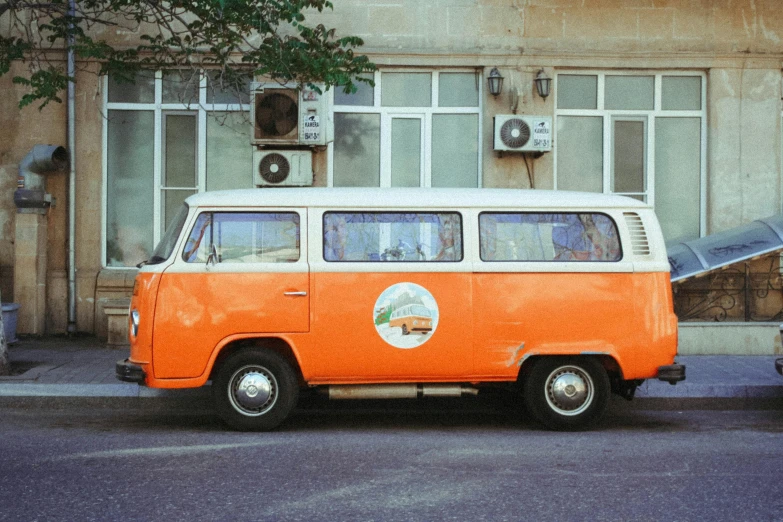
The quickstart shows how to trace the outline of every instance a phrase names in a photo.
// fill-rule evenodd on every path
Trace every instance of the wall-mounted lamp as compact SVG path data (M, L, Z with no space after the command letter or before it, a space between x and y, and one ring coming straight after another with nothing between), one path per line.
M490 95L491 94L496 97L500 94L502 90L502 86L504 77L500 74L497 68L495 66L490 72L488 79L487 78Z
M545 100L549 96L550 92L551 84L552 79L547 76L543 68L538 72L534 81L538 95Z

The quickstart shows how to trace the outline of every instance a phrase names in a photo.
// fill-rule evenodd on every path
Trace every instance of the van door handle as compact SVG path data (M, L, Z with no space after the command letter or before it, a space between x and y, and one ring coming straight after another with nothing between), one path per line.
M305 291L292 291L290 292L284 292L284 295L287 296L307 296L307 292Z

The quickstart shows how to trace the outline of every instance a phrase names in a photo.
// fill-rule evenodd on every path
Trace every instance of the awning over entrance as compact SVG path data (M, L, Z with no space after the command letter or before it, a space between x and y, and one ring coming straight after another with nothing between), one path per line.
M783 214L758 220L742 226L691 241L683 242L667 243L668 258L671 268L671 282L677 282L703 275L714 270L739 262L748 260L773 253L783 251Z

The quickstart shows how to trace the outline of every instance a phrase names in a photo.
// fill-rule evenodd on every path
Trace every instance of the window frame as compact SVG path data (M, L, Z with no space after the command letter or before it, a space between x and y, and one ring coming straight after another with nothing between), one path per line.
M154 129L153 146L153 217L152 222L153 250L160 240L168 223L163 222L163 190L164 158L165 138L163 126L164 114L196 114L196 169L197 175L195 193L206 192L207 168L207 120L209 112L245 112L250 122L250 103L208 103L208 71L199 72L198 99L190 103L163 103L163 70L155 70L154 75L154 101L141 103L129 102L110 102L108 97L110 81L108 74L101 79L103 88L102 99L103 118L108 120L110 111L117 110L150 112L154 113L153 124ZM104 122L102 130L102 177L101 226L101 266L106 269L127 269L133 266L111 266L107 264L108 188L108 125Z
M644 118L646 122L645 196L647 204L655 207L655 159L656 119L661 118L699 118L701 137L700 143L699 202L699 238L706 234L707 222L707 77L706 72L695 70L638 70L558 69L555 74L553 92L555 102L553 126L557 130L559 117L601 117L603 125L602 174L603 193L612 194L614 137L613 130L614 118ZM652 110L634 110L605 109L605 81L607 76L654 76L654 101ZM596 109L560 109L557 105L558 84L560 75L597 76ZM663 109L662 98L662 90L663 78L671 76L699 77L701 81L701 106L699 110L681 110ZM558 190L558 141L556 136L553 145L553 187Z
M392 119L399 117L421 116L422 126L421 130L423 143L420 187L431 187L432 177L432 148L433 114L475 114L477 118L477 133L479 141L477 145L477 188L483 188L483 113L484 83L480 68L384 68L374 72L373 106L335 105L334 100L334 89L330 89L331 117L338 113L357 114L378 114L380 119L380 165L380 188L391 187L391 153L390 148ZM404 106L382 106L382 78L384 73L424 73L431 74L431 103L429 107ZM472 73L476 75L478 88L478 104L474 107L439 107L439 79L441 73ZM334 187L334 142L330 142L327 147L328 151L327 172L327 186Z

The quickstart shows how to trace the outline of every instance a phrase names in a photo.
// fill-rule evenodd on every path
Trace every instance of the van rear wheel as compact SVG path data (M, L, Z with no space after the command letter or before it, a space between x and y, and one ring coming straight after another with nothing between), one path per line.
M296 404L299 390L295 373L286 359L274 352L258 349L239 351L230 356L220 368L212 386L213 398L218 415L231 427L244 431L261 431L270 430L280 425L288 416Z
M525 404L536 420L548 428L555 430L576 430L585 428L599 419L606 409L609 400L610 390L609 377L600 362L593 358L583 357L544 357L535 362L523 385L523 389Z

